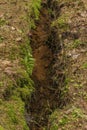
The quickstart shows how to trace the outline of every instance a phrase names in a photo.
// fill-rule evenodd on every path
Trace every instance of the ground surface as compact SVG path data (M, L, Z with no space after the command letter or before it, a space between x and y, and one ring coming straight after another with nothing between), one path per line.
M60 9L61 9L59 18L57 26L58 26L61 40L64 43L66 56L65 60L67 64L66 68L67 82L66 88L68 88L71 99L71 103L68 104L64 109L55 111L53 115L52 113L51 120L51 121L49 124L49 128L52 130L77 130L86 130L87 128L87 85L87 1L85 0L74 1L72 0L71 2L67 0L63 1L60 0L59 3ZM51 124L51 128L50 126Z
M28 128L25 121L24 114L25 106L23 101L21 100L20 95L24 93L25 96L23 97L26 97L26 88L28 93L31 90L29 89L30 85L28 84L28 78L29 78L27 73L26 64L24 67L25 61L25 55L26 57L28 46L26 49L26 47L28 43L27 34L29 30L29 23L27 13L29 10L29 4L31 4L27 1L15 0L0 0L0 130L24 130L24 129L28 130ZM22 86L20 88L21 81L22 83ZM27 84L25 82L24 80L26 80L27 82ZM23 85L24 84L26 84L27 85Z
M42 130L44 125L48 124L47 123L48 113L50 113L50 107L51 103L50 103L52 99L52 95L50 93L49 87L51 84L50 72L49 71L50 65L52 61L52 57L53 57L52 53L50 49L46 44L46 42L48 38L50 31L50 20L48 12L49 11L45 9L47 8L42 8L41 11L40 19L36 24L36 29L34 30L32 30L31 47L32 47L33 55L35 60L35 64L32 77L35 84L34 86L36 90L35 91L34 96L32 96L32 98L30 102L29 110L31 111L30 114L30 115L32 119L30 125L31 130L38 129ZM44 18L45 16L45 20Z
M46 124L46 130L87 130L87 0L59 0L56 4L60 12L58 16L56 16L54 21L51 21L50 16L49 18L48 11L53 17L54 13L51 9L46 10L42 9L40 17L40 21L36 21L36 28L30 34L29 29L30 28L29 23L30 2L27 0L0 0L0 130L28 130L24 116L25 103L21 99L25 101L30 94L32 90L31 82L30 77L28 77L32 70L30 69L32 64L30 61L33 61L32 57L30 53L31 50L28 43L28 45L25 44L30 42L26 37L33 37L31 41L31 46L33 50L33 55L35 59L35 65L32 77L35 83L34 85L36 89L35 93L31 98L30 106L27 105L28 109L32 112L30 112L27 120L31 130L44 129ZM50 49L46 44L48 37L49 32L50 34L50 29L49 24L50 26L58 29L58 36L59 40L62 44L64 53L62 53L65 64L64 72L66 76L64 93L67 93L70 102L64 107L62 109L58 109L53 112L51 108L55 105L54 108L58 104L57 95L56 95L54 100L53 90L49 89L51 84L51 77L49 70L51 62L53 59L53 53ZM57 77L54 78L58 81ZM49 118L49 113L51 115ZM65 98L67 99L67 95Z

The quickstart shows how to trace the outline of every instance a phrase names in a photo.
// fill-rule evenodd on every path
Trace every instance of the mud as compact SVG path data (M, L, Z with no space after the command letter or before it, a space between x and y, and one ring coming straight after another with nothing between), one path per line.
M59 66L55 64L56 60L60 60L58 58L58 54L56 53L60 52L61 48L61 47L58 42L58 37L56 31L52 31L51 28L51 24L52 20L47 9L44 5L40 13L40 20L38 21L36 21L36 29L33 29L31 32L32 36L31 37L31 44L34 60L35 58L35 64L32 76L32 78L34 82L35 91L32 95L30 103L26 106L28 114L27 118L27 122L29 126L30 130L43 130L43 127L48 127L48 120L49 116L55 108L57 108L59 104L59 97L58 93L59 93L58 85L59 83L56 83L53 79L55 76L56 78L55 73L58 71L60 72L57 74L57 78L59 76L62 83L63 78L60 77L64 77L61 71L61 70L57 70L58 68ZM53 36L51 39L51 35ZM57 41L57 45L56 43ZM57 52L56 50L57 48ZM58 82L58 80L56 81ZM61 67L61 64L60 65ZM57 69L56 68L57 66Z

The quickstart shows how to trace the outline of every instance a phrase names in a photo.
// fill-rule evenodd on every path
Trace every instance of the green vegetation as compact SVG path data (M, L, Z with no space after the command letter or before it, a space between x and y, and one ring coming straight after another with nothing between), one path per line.
M32 0L32 9L34 16L34 17L37 21L39 17L39 14L41 6L41 0L37 0L36 2L36 0Z
M66 66L65 66L67 75L66 73L65 85L62 90L60 96L61 94L61 99L63 99L62 102L68 95L68 99L70 98L68 105L65 106L61 109L54 110L49 119L50 128L48 129L53 130L80 130L87 129L86 125L87 119L86 105L87 101L87 92L86 94L87 86L87 78L86 80L87 74L87 55L86 51L87 45L86 35L85 33L86 29L84 27L86 19L85 16L85 12L83 16L80 16L81 13L82 15L82 10L86 11L86 9L84 5L87 5L86 3L80 0L58 0L59 5L60 9L60 13L58 18L52 22L52 27L57 28L58 28L58 32L59 40L63 45L65 53L64 54ZM72 58L70 57L74 57L74 55L79 55L77 58L72 60ZM65 56L69 54L71 54L71 56L69 57L67 57ZM68 101L69 100L66 100L66 105ZM80 21L80 25L78 21L78 19ZM65 92L66 94L65 98L64 99ZM83 18L85 19L83 22ZM83 8L84 6L84 10Z
M1 117L0 117L2 121L0 122L4 129L7 130L12 130L10 129L15 130L20 126L20 130L23 130L21 129L25 130L29 130L25 121L24 114L24 109L25 105L20 98L17 98L17 96L13 96L10 100L11 101L7 101L3 102L3 100L0 108Z
M0 124L0 130L4 130L4 129Z
M65 14L59 17L58 18L58 19L52 22L52 27L57 26L59 30L60 29L62 30L60 31L65 31L69 29L68 21L69 17L68 14Z
M87 62L85 62L82 66L83 69L87 69Z
M83 46L87 44L86 42L82 42L81 40L77 39L73 41L73 45L72 46L73 48L77 48Z
M1 35L0 38L0 43L3 42L4 39Z
M6 25L6 22L4 18L0 18L0 27L4 25L5 23Z
M67 124L69 120L68 121L68 116L66 115L64 115L62 119L59 120L59 126L63 126Z
M86 119L86 117L82 110L79 108L77 108L73 106L69 111L68 115L66 111L66 114L63 114L61 110L56 111L51 115L50 119L50 123L52 123L53 124L51 128L49 129L51 130L55 130L53 129L58 130L58 128L61 128L65 130L68 129L67 126L67 124L71 124L75 122L76 120L77 122L81 119ZM58 118L61 117L60 119Z
M30 33L30 29L35 29L35 21L39 20L41 5L42 0L31 0L27 1L27 0L22 1L22 0L15 1L9 0L10 1L0 3L0 8L1 12L0 17L0 47L1 45L0 52L0 130L29 130L25 118L25 107L28 102L29 104L29 99L31 99L31 95L34 91L34 84L31 78L33 68L35 63L30 45L30 38L26 35ZM47 124L50 130L70 130L70 129L74 130L87 129L87 109L86 105L87 101L87 92L86 94L87 87L87 83L86 79L87 75L87 58L86 45L87 45L85 32L86 32L84 27L86 19L86 11L84 1L78 0L58 0L58 10L59 16L51 23L51 27L53 27L53 32L52 39L48 41L50 42L59 43L57 45L61 44L61 48L54 45L55 56L53 56L53 60L58 58L59 64L61 66L53 65L54 68L59 67L59 71L57 73L58 77L55 76L54 79L55 82L54 85L59 89L59 94L61 95L57 95L57 92L55 88L51 91L51 88L48 92L55 93L53 98L52 96L52 101L56 102L56 96L61 96L60 97L60 101L57 101L55 107L59 106L57 104L64 104L58 108L63 108L52 111L51 106L46 98L49 109L47 107L45 113L52 113ZM55 14L54 8L48 10L49 14L54 16ZM68 96L69 97L68 93L70 93L70 104L66 105L68 101ZM43 29L46 24L46 22L40 26ZM57 42L56 42L55 36L56 33L58 36ZM79 53L79 58L70 58L74 56L78 56ZM44 68L48 69L47 62ZM40 91L43 92L43 88L40 88ZM43 116L39 118L43 121ZM53 77L55 72L50 75ZM61 74L61 68L64 72ZM46 35L42 31L42 35ZM59 88L56 84L60 84ZM54 3L51 5L55 7ZM48 59L52 59L49 57L48 55ZM64 74L64 77L60 76ZM43 104L41 104L41 107L43 107ZM46 83L42 81L41 83ZM46 119L47 117L49 115L46 115ZM58 55L55 53L58 52ZM51 31L49 28L49 32ZM32 32L30 35L32 36ZM62 79L61 81L61 77L63 77ZM60 78L59 82L58 78ZM38 125L40 124L36 122ZM40 85L44 86L43 84ZM45 130L45 128L42 129ZM17 4L17 9L16 7Z
M35 25L34 22L36 20L39 18L39 11L41 7L41 0L34 0L29 2L29 4L26 2L23 3L20 1L21 4L26 4L22 6L24 7L27 6L27 8L29 12L29 15L27 11L23 16L21 12L18 22L19 22L20 18L24 18L22 21L23 26L27 26L23 28L21 24L21 30L20 28L12 30L11 29L10 24L8 29L4 31L11 31L11 36L10 38L8 32L5 32L5 37L7 38L4 38L4 33L2 33L3 35L0 34L0 43L3 42L8 42L8 43L5 50L5 47L3 50L5 51L1 54L8 60L4 62L6 63L4 64L10 64L10 67L7 67L6 65L7 71L6 73L1 72L0 85L0 119L0 130L29 130L29 129L25 120L25 104L27 104L29 98L31 98L31 95L34 90L33 86L33 82L31 79L32 72L34 65L34 60L32 56L32 51L30 45L30 41L27 37L26 33L27 28L31 29L32 25L32 21L33 21L33 25ZM6 21L8 20L8 19L0 18L0 27L7 23ZM21 38L21 41L19 42L15 41L17 40L13 38L18 36L19 39L19 37ZM13 4L11 6L15 5L9 1L9 4ZM31 15L33 14L33 16L31 19ZM11 22L12 23L9 18L9 22L10 23ZM8 7L8 4L5 5ZM9 40L9 42L7 41L4 40ZM14 12L16 11L15 9ZM4 94L4 98L3 96Z
M76 48L80 46L81 45L81 41L78 39L74 41L73 48Z
M30 8L31 7L28 13L29 13L27 17L27 19L30 25L29 26L30 30L31 28L34 29L36 28L35 21L39 19L39 16L41 7L41 3L42 1L41 0L37 0L36 2L36 0L32 0L30 4ZM30 20L29 18L30 16Z

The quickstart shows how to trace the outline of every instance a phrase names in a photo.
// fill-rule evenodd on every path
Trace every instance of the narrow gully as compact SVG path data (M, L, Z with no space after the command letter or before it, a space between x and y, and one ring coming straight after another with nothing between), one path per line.
M58 30L54 28L55 29L51 29L51 26L52 18L49 13L47 6L48 5L44 5L41 10L40 12L40 16L39 21L36 22L36 29L30 31L32 31L31 45L33 53L33 56L35 60L35 64L32 76L32 78L34 82L35 91L32 95L31 99L29 102L29 104L26 104L27 114L26 119L29 126L30 130L41 130L44 128L42 127L47 127L48 123L48 120L49 116L55 108L59 107L61 101L59 101L59 99L61 91L60 87L63 86L65 77L63 73L63 69L64 69L62 60L61 62L59 56L62 50L62 48L59 41L58 34ZM54 79L57 78L57 80Z

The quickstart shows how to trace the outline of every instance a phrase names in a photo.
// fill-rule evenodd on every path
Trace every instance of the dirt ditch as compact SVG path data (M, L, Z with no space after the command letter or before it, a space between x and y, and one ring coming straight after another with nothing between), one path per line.
M35 91L32 95L30 103L26 105L28 115L26 116L28 125L29 125L30 130L42 130L44 126L48 126L48 119L50 114L52 113L53 109L57 108L60 104L61 100L60 102L59 98L61 94L61 87L59 86L63 86L65 77L63 73L64 68L63 64L63 60L64 59L60 60L61 59L59 55L61 54L62 48L59 41L57 29L51 29L51 25L52 19L48 11L47 6L43 6L43 7L40 14L40 20L38 21L36 21L36 29L32 30L31 43L32 50L33 52L33 56L35 60L35 64L32 76L32 78L34 82Z

